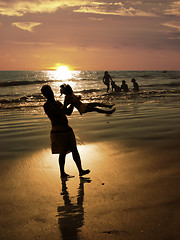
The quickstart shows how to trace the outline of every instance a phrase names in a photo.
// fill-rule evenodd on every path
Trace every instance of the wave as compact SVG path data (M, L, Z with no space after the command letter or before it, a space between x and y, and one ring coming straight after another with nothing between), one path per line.
M11 99L13 98L9 99L5 98L4 99L0 99L0 103L2 104L15 103L29 102L33 102L37 101L44 100L44 96L43 98L42 94L33 94L35 95L22 96L22 97Z
M152 75L150 74L145 74L138 76L141 78L147 79L151 79L152 77Z
M0 87L4 87L17 86L30 85L39 84L43 84L55 82L63 82L60 80L35 80L33 81L12 81L4 82L0 82Z
M4 82L0 82L0 87L6 87L13 86L28 85L37 84L41 84L46 83L51 81L43 80L36 80L34 81L12 81Z
M84 90L78 91L78 93L85 94L93 93L94 92L99 92L103 90L97 89L86 89Z
M164 87L180 87L180 83L176 82L171 82L173 83L165 83L159 84L161 83L155 83L147 85L143 85L142 87L149 87L147 88L152 87L159 87L157 88Z
M39 108L43 106L43 104L39 104L41 105L12 105L8 106L10 105L3 107L5 106L1 106L0 104L0 109L3 109L1 110L6 109L6 110L10 109L12 110L13 109L28 109L26 108L31 109L35 109Z
M125 101L129 100L133 102L134 100L138 100L144 102L151 100L155 100L159 99L160 101L167 100L165 101L172 99L172 101L180 101L180 90L160 90L142 91L135 93L131 91L127 93L119 92L117 92L105 93L100 90L96 89L91 89L87 90L83 90L78 92L79 93L83 93L83 102L106 101L111 101L115 100L120 101ZM36 94L18 97L12 98L6 98L0 99L0 107L1 109L5 109L31 107L42 106L45 101L45 100L41 93L37 94ZM95 92L98 94L93 94Z
M177 83L173 82L168 84L164 84L165 86L172 87L179 87L180 85L180 83L175 82Z

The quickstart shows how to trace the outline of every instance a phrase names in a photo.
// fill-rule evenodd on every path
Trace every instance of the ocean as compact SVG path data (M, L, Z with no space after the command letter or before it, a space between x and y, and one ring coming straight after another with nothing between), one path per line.
M180 110L179 106L180 100L180 71L117 71L108 72L119 87L121 84L122 80L126 80L130 90L127 94L123 93L115 92L106 93L106 87L102 81L104 72L100 71L78 71L70 72L69 76L65 77L55 71L0 71L0 133L1 139L0 150L0 155L1 159L11 158L19 155L19 153L31 151L41 147L45 147L49 146L49 132L50 124L48 119L43 110L43 105L45 100L41 93L41 87L45 84L49 84L53 89L56 98L63 102L63 96L60 96L59 90L59 86L64 83L70 84L76 94L81 95L83 102L93 102L95 101L116 104L116 112L110 117L94 113L90 113L80 116L76 110L69 118L70 124L76 130L77 136L80 136L79 142L83 142L85 139L89 141L96 141L96 139L104 140L109 131L113 131L112 135L107 138L110 140L116 139L133 140L138 142L138 139L152 139L164 136L173 129L180 127L179 119L180 115ZM131 91L132 87L131 78L135 78L141 88L138 94ZM145 127L148 130L146 136L144 132ZM113 126L106 124L113 121ZM31 143L34 138L34 144Z
M101 100L106 97L104 95L106 87L102 82L102 80L104 73L101 71L96 72L88 71L73 71L67 78L61 79L61 74L55 71L39 71L41 72L33 71L0 71L0 108L3 109L31 107L41 107L42 100L43 98L40 92L40 90L43 84L47 84L51 85L55 93L56 97L59 97L59 86L64 83L67 83L71 85L75 93L82 95L85 101L89 101ZM126 102L131 103L137 101L142 103L151 101L155 103L160 102L175 103L179 101L180 85L180 71L167 71L169 72L155 71L149 72L139 71L135 72L131 71L114 71L109 73L118 86L120 86L122 80L126 80L127 83L130 89L132 88L131 79L135 78L140 86L140 93L135 95L131 92L125 95L119 93L116 95L111 97L119 101L126 99Z

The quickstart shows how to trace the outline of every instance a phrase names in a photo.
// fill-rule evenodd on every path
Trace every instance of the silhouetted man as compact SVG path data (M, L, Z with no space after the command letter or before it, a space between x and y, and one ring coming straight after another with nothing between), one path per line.
M51 122L52 127L51 132L51 146L52 154L60 154L59 157L59 162L61 177L68 177L69 175L65 173L64 169L65 163L65 158L67 153L72 152L72 155L77 167L79 171L79 175L81 176L89 173L90 171L89 169L85 170L83 170L81 165L81 161L77 148L76 141L74 133L72 129L68 124L68 120L66 116L67 115L71 115L71 114L73 110L73 105L71 104L69 108L65 108L63 104L60 102L55 100L54 98L54 94L50 86L48 85L44 85L41 89L42 94L46 97L47 101L44 105L44 110Z

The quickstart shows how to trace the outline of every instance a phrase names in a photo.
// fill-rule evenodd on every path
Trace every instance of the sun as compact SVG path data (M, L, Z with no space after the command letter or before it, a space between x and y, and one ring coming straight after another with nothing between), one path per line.
M66 66L61 66L57 67L56 71L61 72L66 72L64 73L69 72L69 68Z
M59 78L62 80L70 79L71 77L71 72L67 66L58 66L56 70L56 72Z

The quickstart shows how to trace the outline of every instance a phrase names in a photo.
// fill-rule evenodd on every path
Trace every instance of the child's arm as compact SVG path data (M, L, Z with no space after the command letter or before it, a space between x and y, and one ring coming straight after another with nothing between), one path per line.
M70 99L71 98L66 95L64 101L64 105L65 109L71 102Z
M78 95L76 96L78 100L81 100L81 95Z

